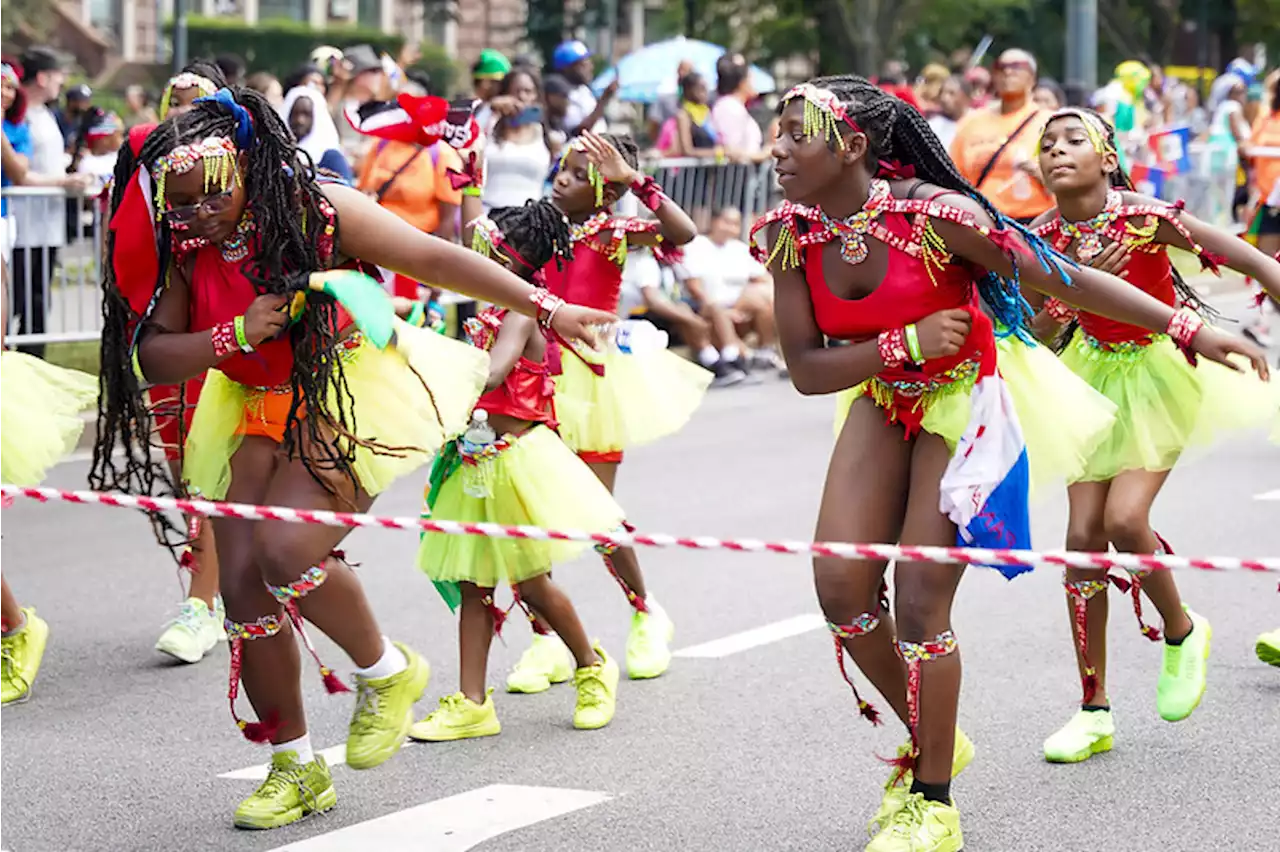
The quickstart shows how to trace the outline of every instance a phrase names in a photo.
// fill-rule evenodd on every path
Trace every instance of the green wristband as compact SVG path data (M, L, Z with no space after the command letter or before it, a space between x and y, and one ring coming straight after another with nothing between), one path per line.
M483 188L478 186L468 186L461 189L461 194L465 196L477 197L481 197L483 192Z
M252 352L254 347L250 345L247 339L245 327L245 315L239 315L234 318L234 328L235 338L238 346L242 352Z
M913 323L905 326L905 338L909 356L914 364L919 364L925 363L919 341L917 326Z

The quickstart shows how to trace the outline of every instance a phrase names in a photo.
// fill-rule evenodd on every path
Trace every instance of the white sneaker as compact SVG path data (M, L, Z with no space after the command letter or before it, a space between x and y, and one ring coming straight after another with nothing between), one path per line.
M156 650L187 663L197 663L225 636L220 601L216 602L213 611L199 598L189 598L180 605L178 615L168 624L155 646Z

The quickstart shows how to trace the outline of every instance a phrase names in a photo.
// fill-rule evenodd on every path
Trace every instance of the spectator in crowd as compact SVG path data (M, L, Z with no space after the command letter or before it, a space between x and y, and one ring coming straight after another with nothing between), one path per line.
M62 108L54 108L54 115L63 136L66 153L74 155L83 143L83 139L85 120L92 108L92 90L85 84L76 84L67 90Z
M143 86L134 84L127 87L125 94L126 111L124 118L126 129L142 124L158 123L157 113L151 102L151 97Z
M674 118L680 110L683 99L680 83L688 75L694 71L691 60L683 59L677 65L675 77L676 87L675 91L660 92L655 101L648 110L647 118L649 137L656 140L660 137L669 120ZM655 147L661 149L663 145L659 144Z
M12 268L13 294L12 310L19 323L19 331L30 334L44 334L49 284L66 238L66 219L63 198L14 198L10 205L16 231ZM86 182L82 176L68 176L66 172L65 141L51 107L57 103L65 78L61 60L53 50L45 47L33 47L24 54L21 61L23 68L21 87L27 104L25 123L28 129L29 143L26 155L31 174L44 176L69 189L80 190ZM43 358L44 343L18 348Z
M986 69L978 66L964 71L963 78L968 88L971 105L973 109L983 109L991 103L992 74Z
M679 82L681 98L680 108L664 125L658 140L658 148L665 156L710 158L723 156L724 150L720 145L711 116L711 109L709 105L709 88L704 78L696 72L689 72Z
M757 97L750 78L749 67L744 63L734 61L716 66L720 75L717 84L718 97L711 109L711 120L720 144L730 158L738 162L759 163L771 158L771 151L764 146L763 134L759 124L747 109L747 104Z
M970 107L968 91L961 77L953 75L946 80L940 89L937 112L927 120L945 148L949 149L960 121L967 115Z
M229 86L238 87L244 85L244 77L246 70L246 65L243 58L234 54L223 54L216 57L213 64L217 66L223 78Z
M1040 78L1033 93L1033 100L1039 108L1048 112L1054 112L1062 108L1065 104L1065 96L1062 89L1054 79L1047 78Z
M109 182L114 174L118 153L123 143L124 135L124 125L118 114L102 112L86 131L85 136L86 148L76 167L77 173L85 176L87 181L86 193L91 196L98 196Z
M353 173L349 163L341 150L341 144L335 122L330 114L323 94L309 85L301 85L290 89L277 110L294 135L299 148L306 153L317 168L329 172L347 182L352 182Z
M745 372L720 363L718 350L712 343L711 324L702 317L683 299L674 298L673 287L669 286L674 276L671 270L660 265L648 249L637 249L628 253L622 278L618 312L622 318L639 315L680 338L708 369L712 369L717 374L712 384L718 387L739 383L746 378Z
M483 49L472 68L473 97L482 103L475 113L475 117L482 131L487 134L492 132L497 119L491 102L500 95L503 82L511 72L512 65L505 55L495 49ZM514 99L509 99L505 112L514 112L518 107Z
M1037 71L1036 60L1026 50L1010 49L1001 54L996 64L994 83L999 102L988 109L975 109L959 124L950 150L951 156L962 175L985 195L1004 214L1025 224L1052 207L1052 200L1042 183L1038 165L1038 147L1040 134L1050 114L1041 109L1033 100Z
M1250 221L1249 232L1256 240L1257 248L1266 254L1280 256L1280 164L1280 121L1280 69L1271 74L1264 85L1265 109L1256 122L1250 140L1250 148L1269 149L1271 153L1253 158L1251 174L1256 206ZM1263 312L1253 328L1244 331L1264 347L1270 344L1266 316ZM1280 308L1273 300L1269 300L1273 310Z
M325 74L318 64L309 62L292 71L282 82L283 89L287 93L293 89L303 86L307 86L314 89L323 95L327 94L328 87Z
M271 72L259 71L248 76L246 80L246 86L264 96L270 105L278 110L282 106L284 99L284 90L279 80Z
M569 97L573 87L568 79L558 74L552 74L547 76L543 82L543 98L546 111L545 123L548 144L554 160L558 158L563 147L569 137L570 129L567 124L568 113L570 102Z
M554 51L552 61L553 70L567 79L573 86L569 94L565 122L570 138L584 130L592 130L598 133L606 132L607 126L604 117L606 108L616 95L620 83L616 78L606 88L598 102L590 86L594 71L593 54L582 41L572 40L561 43Z
M385 100L392 95L389 78L379 57L369 45L357 45L345 50L342 61L334 64L335 73L327 97L332 112L340 116L349 106L357 106L376 100ZM369 143L368 139L358 133L343 119L338 125L344 151L353 162L359 159Z
M516 55L512 60L512 69L524 69L533 72L537 77L541 77L542 65L541 59L534 53L525 52Z
M485 150L485 182L483 200L485 209L522 205L527 201L543 197L551 165L551 156L543 123L544 117L541 90L535 73L527 68L511 70L500 82L496 91L499 97L509 98L515 103L515 111L498 117Z
M766 268L752 257L748 245L741 239L743 223L741 211L727 206L715 212L707 234L696 237L684 250L685 288L703 318L711 323L713 342L720 348L710 363L711 352L699 352L698 357L703 366L714 370L717 362L722 361L732 369L743 372L760 368L784 371L782 360L777 351L777 336L773 310L773 281ZM758 347L748 361L749 350L743 339L753 335Z
M921 112L926 118L930 118L940 112L942 91L951 75L947 67L937 63L930 63L922 69L915 86L915 97Z

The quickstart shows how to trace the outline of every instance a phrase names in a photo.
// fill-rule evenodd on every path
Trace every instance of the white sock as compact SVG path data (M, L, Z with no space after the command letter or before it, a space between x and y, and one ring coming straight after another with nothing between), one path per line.
M309 734L305 734L298 738L290 741L272 745L273 754L289 751L295 752L298 763L304 765L315 760Z
M384 636L384 650L382 656L371 666L365 669L356 668L355 673L365 679L380 679L397 674L407 668L407 660L402 652L391 643L390 639Z
M735 345L731 345L724 348L721 352L721 357L727 362L733 362L737 360L741 357L741 353L739 347Z
M704 367L710 367L718 361L720 356L717 350L712 346L708 344L700 349L697 356L698 362Z

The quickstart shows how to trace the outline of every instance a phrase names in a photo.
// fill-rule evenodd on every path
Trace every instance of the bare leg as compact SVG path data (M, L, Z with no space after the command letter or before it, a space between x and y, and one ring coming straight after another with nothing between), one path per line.
M1162 546L1150 527L1149 515L1152 504L1168 476L1169 472L1127 471L1113 479L1107 501L1105 522L1108 536L1118 551L1133 553L1155 553ZM1183 639L1190 631L1193 623L1182 608L1182 602L1171 571L1161 570L1144 575L1141 580L1142 588L1163 619L1165 635L1174 640Z
M475 704L483 704L486 699L487 662L494 629L492 613L485 603L485 598L492 595L493 589L483 589L471 583L460 583L462 595L462 601L458 627L460 654L460 691Z
M819 541L896 541L900 535L906 509L911 446L898 431L885 425L882 413L866 398L854 402L831 457L815 535ZM895 648L895 624L889 612L880 612L880 593L886 562L817 557L813 561L815 588L825 616L834 625L848 625L865 613L879 613L879 627L872 632L844 640L844 645L859 668L902 720L907 720L905 667Z
M615 571L630 590L642 601L648 597L644 580L634 548L630 547L621 547L611 557ZM610 492L614 493L617 471L620 463L616 462L588 463L591 469Z
M566 644L574 656L577 668L587 668L599 661L576 611L568 597L546 574L518 583L519 594L529 602Z
M0 578L0 619L4 623L0 627L4 632L14 631L21 627L24 617L20 607L5 578Z
M201 525L200 535L191 547L197 569L192 572L188 593L189 597L197 598L203 601L212 609L219 590L219 568L212 526L206 519Z
M767 290L758 286L749 286L740 299L736 307L749 317L750 326L757 336L759 346L763 348L775 347L777 343L777 335L771 296Z
M1106 587L1086 599L1086 629L1088 664L1080 651L1081 641L1075 615L1076 600L1067 592L1066 599L1079 675L1083 684L1091 663L1096 681L1094 695L1083 699L1092 705L1110 705L1107 689L1107 629L1109 613L1109 601ZM1068 487L1070 512L1066 544L1069 551L1105 552L1109 546L1103 518L1110 482L1079 482ZM1065 574L1066 582L1077 583L1092 581L1105 582L1106 570L1067 568Z

